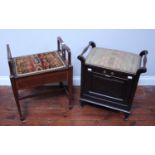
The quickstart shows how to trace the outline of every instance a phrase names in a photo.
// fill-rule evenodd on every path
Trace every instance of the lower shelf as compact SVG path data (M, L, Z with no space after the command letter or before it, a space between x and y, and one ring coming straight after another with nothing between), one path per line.
M115 110L120 111L124 113L128 114L132 113L128 110L126 109L128 108L124 108L124 109L119 107L118 105L116 106L109 105L109 102L102 102L102 103L95 100L91 100L84 98L80 98L80 102L85 102L96 105L108 108Z

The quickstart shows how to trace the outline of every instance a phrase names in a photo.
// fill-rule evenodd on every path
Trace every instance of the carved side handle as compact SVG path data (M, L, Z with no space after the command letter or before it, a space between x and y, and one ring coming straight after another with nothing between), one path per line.
M11 51L9 45L10 44L5 45L7 46L7 56L9 62L12 58Z
M93 48L97 46L96 45L93 41L90 41L88 45L88 46L85 47L81 54L77 57L80 61L85 62L85 59L83 55L87 52L90 46Z
M63 59L66 60L66 51L68 54L68 66L72 65L71 64L71 51L69 47L65 44L61 37L57 37L57 40L58 50L61 54Z
M15 69L13 64L13 60L10 48L9 44L6 45L7 51L7 57L10 71L10 76L13 76L11 77L15 76Z
M139 55L140 55L141 59L142 68L141 66L140 69L137 71L140 73L145 73L147 70L146 65L147 61L147 57L148 51L146 50L142 50L144 51L141 51Z

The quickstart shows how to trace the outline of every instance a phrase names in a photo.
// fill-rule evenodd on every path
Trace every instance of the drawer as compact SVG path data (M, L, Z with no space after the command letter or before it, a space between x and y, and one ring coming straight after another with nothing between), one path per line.
M133 78L133 76L126 73L122 73L120 72L107 69L95 67L87 67L87 71L90 72L97 74L101 76L103 76L109 78L113 78L125 80L129 80Z

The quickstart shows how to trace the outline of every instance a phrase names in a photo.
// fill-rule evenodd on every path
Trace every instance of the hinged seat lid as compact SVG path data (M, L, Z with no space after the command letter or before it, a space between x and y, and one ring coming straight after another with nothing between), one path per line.
M57 51L51 51L53 52L49 52L36 54L26 56L22 56L13 58L14 63L15 71L17 77L20 76L31 75L33 74L46 72L53 71L66 67L65 63L63 61L59 55Z
M112 49L102 48L94 47L96 48L92 48L92 49L88 55L87 54L86 60L86 64L95 66L104 68L121 72L132 74L136 74L137 71L140 67L140 56L136 54L128 52L121 51Z

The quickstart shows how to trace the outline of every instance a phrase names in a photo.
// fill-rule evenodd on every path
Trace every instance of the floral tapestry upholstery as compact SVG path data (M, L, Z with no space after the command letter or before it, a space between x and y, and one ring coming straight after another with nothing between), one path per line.
M15 70L17 76L22 76L34 74L39 73L50 71L52 71L64 68L66 66L59 55L58 52L45 52L47 53L42 53L30 55L27 56L17 57L14 58Z
M113 70L127 73L132 74L136 74L137 71L140 67L140 57L139 55L128 52L115 50L114 49L98 48L93 48L87 56L86 59L86 64L92 65L95 66L102 67L104 68Z

